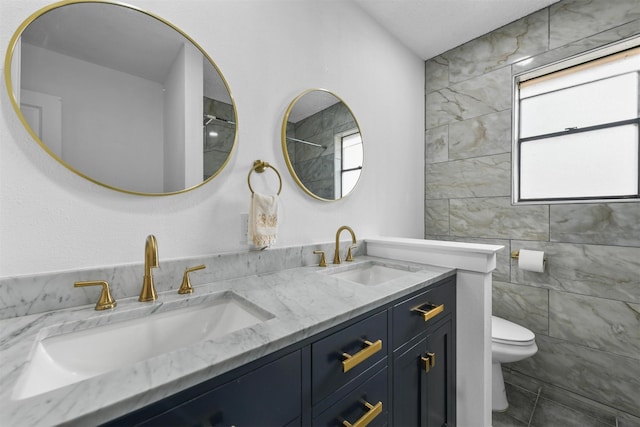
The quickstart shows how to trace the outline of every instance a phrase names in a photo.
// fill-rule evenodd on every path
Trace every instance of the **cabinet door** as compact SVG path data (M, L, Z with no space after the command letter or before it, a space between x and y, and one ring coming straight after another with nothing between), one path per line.
M424 425L431 427L451 426L455 425L455 362L453 358L453 346L452 321L448 320L436 328L428 335L426 343L427 360L429 360L431 365L428 373L425 372L427 408L425 416L426 419Z
M393 384L393 426L425 426L432 427L451 426L455 425L455 369L453 357L453 348L452 321L449 319L436 325L419 338L415 340L396 355L394 359Z
M296 351L189 401L182 404L139 425L148 426L267 426L291 426L300 424L301 404L301 362L300 351Z
M395 357L393 365L393 383L392 387L393 393L392 426L420 426L425 424L421 422L426 402L426 385L421 357L426 354L426 338L423 338L408 349Z

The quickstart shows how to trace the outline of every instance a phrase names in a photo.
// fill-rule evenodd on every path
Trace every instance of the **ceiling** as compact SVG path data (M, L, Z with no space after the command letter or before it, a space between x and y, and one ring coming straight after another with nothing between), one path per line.
M361 8L418 56L426 60L438 55L532 13L559 1L557 0L354 0Z

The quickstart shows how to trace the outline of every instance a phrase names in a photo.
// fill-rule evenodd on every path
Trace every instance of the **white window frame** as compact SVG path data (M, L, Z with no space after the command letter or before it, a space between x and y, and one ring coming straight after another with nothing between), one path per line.
M335 163L334 165L335 169L334 180L335 178L335 197L340 198L344 197L352 191L353 189L346 194L343 194L343 173L358 170L362 171L362 164L358 167L350 169L344 169L343 162L344 151L343 144L344 138L357 134L360 134L360 144L362 144L362 136L358 127L341 132L336 133L334 137L335 157L334 155Z
M630 49L640 47L640 37L636 37L616 43L547 65L524 72L513 76L513 118L512 128L513 132L512 141L512 205L541 204L594 203L603 202L636 202L640 200L640 194L626 196L570 197L535 199L522 199L520 193L520 165L521 158L520 145L519 112L520 98L519 87L522 82L550 74L593 61ZM638 166L638 193L640 193L640 155L639 153ZM571 132L579 133L584 130L567 129L567 136ZM640 145L640 121L638 125Z

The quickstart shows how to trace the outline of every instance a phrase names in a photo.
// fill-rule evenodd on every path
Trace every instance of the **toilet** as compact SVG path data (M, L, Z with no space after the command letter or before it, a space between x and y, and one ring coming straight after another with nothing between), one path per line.
M526 328L502 318L492 315L492 411L506 411L508 406L501 364L519 361L532 356L536 353L538 349L535 340L535 334Z

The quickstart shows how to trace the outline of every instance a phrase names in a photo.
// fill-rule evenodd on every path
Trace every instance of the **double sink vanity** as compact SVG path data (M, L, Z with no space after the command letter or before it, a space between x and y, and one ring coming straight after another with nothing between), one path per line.
M113 310L95 311L93 305L45 312L2 320L1 417L2 425L147 425L398 425L401 416L417 416L428 400L449 425L455 425L455 269L357 254L354 261L323 268L313 264L195 285L193 294L182 295L173 290L158 293L157 301L142 304L137 297L121 298Z

